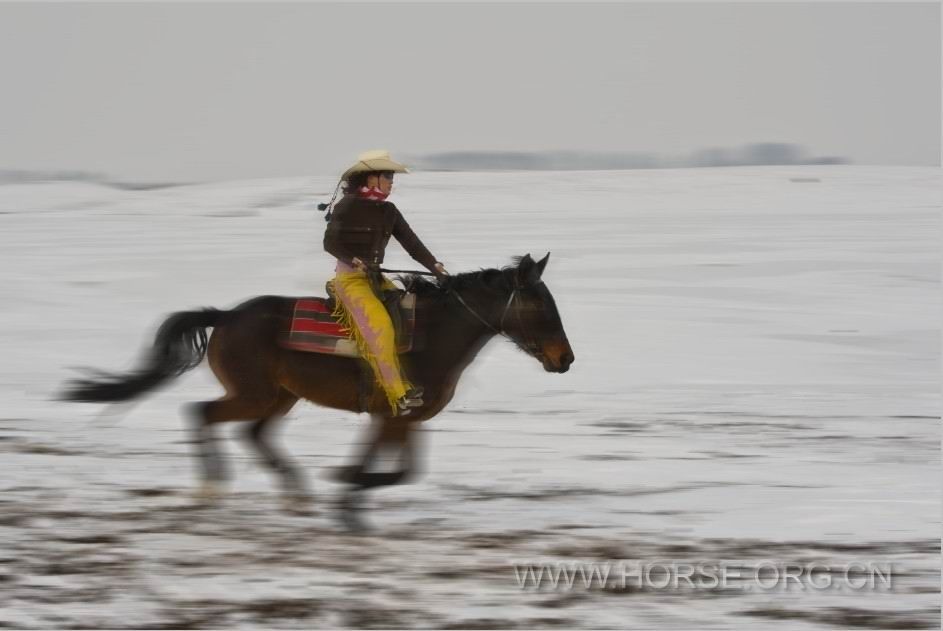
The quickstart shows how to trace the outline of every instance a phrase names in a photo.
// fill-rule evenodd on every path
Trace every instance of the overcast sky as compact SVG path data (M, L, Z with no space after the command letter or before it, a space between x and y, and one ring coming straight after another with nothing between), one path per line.
M194 180L338 173L362 150L380 146L400 155L453 150L524 150L561 149L679 153L705 147L767 141L799 143L815 155L840 155L863 164L939 165L941 124L940 4L790 3L432 5L428 4L0 4L0 168L88 170L136 180Z

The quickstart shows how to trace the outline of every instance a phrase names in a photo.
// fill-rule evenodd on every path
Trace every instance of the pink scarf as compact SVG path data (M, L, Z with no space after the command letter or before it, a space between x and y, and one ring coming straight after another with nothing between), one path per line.
M383 193L379 188L375 187L370 188L363 186L358 190L358 195L360 198L377 201L382 201L386 200L389 194L387 193Z

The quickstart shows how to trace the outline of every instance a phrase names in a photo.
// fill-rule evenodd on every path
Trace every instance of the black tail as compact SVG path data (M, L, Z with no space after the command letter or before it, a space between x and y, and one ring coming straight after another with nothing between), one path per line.
M214 309L173 313L160 327L144 368L126 375L104 374L102 378L74 380L68 383L60 399L83 402L114 402L132 399L197 366L205 356L207 345L206 328L216 326L225 312Z

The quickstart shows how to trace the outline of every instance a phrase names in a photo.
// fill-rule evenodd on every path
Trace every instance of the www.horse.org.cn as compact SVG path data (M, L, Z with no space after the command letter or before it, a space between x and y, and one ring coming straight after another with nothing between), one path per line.
M814 562L796 563L777 561L722 561L710 562L658 561L651 562L629 561L603 562L560 562L516 563L511 566L519 589L536 591L607 590L651 591L664 590L730 590L763 592L782 591L892 591L893 564L856 561L840 564Z

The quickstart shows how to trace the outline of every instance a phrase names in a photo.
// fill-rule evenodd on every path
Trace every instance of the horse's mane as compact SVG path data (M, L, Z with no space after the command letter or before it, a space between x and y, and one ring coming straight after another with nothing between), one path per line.
M471 287L488 287L492 289L499 289L502 284L502 280L516 271L522 256L513 256L511 264L498 268L481 268L475 271L465 272L448 276L441 281L416 273L395 275L411 292L417 293L417 297L444 297L449 289L459 290Z

